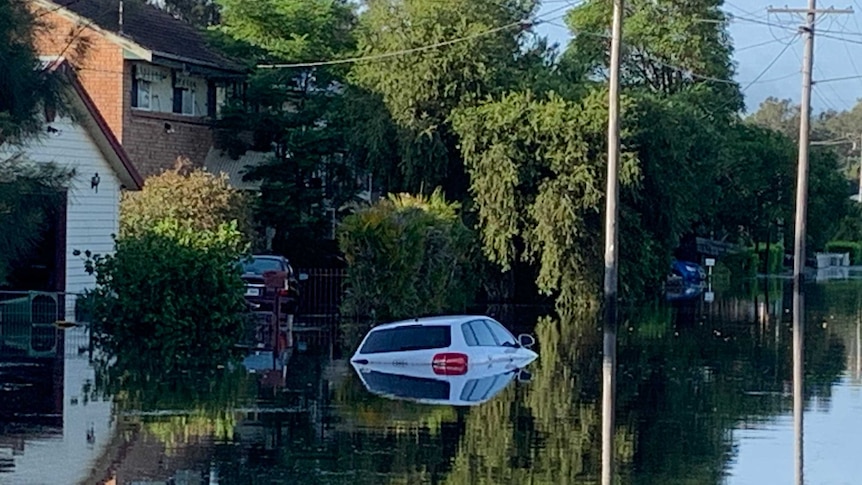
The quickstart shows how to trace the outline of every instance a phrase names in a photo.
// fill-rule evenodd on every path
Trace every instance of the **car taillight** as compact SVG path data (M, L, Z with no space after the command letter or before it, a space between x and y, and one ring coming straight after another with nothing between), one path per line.
M289 290L285 288L278 290L278 295L282 297L289 296Z
M435 374L440 375L461 375L466 374L468 365L468 355L461 353L442 353L434 355L432 362L432 367Z

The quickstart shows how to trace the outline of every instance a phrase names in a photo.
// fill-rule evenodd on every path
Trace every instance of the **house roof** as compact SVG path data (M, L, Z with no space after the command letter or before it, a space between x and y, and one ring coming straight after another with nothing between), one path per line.
M119 22L119 0L36 0L50 9L60 7L59 14L64 10L75 15L99 28L124 40L130 41L147 51L153 56L172 61L201 65L226 71L241 72L245 70L243 66L216 51L207 44L202 32L186 22L153 5L138 1L123 1L123 14L122 31Z
M205 159L204 164L205 169L209 172L217 175L223 173L228 177L230 185L235 188L241 190L246 190L259 191L261 183L258 181L244 181L243 177L250 167L256 167L265 163L270 160L273 155L272 152L247 151L237 159L233 159L225 152L217 148L211 147Z
M78 117L76 121L88 131L124 186L131 190L140 190L144 184L144 179L137 170L128 155L99 111L94 102L76 76L73 68L64 58L42 58L44 69L59 73L68 81L67 88L69 92L71 105Z

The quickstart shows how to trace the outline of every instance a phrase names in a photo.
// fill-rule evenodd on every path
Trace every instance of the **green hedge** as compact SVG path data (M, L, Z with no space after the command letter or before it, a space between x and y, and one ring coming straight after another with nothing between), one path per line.
M404 194L392 195L345 218L338 230L339 245L348 264L346 293L341 310L344 315L388 320L447 312L463 312L475 293L477 278L471 252L477 246L473 234L460 220L458 203L447 202L439 190L429 197Z
M769 245L769 254L766 254L766 243L759 243L756 247L756 251L759 263L757 268L757 272L762 272L764 267L764 262L766 262L767 272L769 274L777 274L782 272L783 268L784 248L783 244L778 244L774 243Z
M742 251L724 256L721 261L728 270L733 278L752 278L756 276L760 268L760 259L758 255L754 250L750 248Z
M850 253L851 264L855 265L862 264L862 243L858 242L844 241L831 241L826 244L826 252L835 253Z

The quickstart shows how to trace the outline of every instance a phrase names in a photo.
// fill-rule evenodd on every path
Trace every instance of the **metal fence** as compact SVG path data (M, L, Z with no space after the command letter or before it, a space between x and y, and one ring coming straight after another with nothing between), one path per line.
M298 313L303 319L337 315L342 300L346 275L346 270L334 268L313 268L309 269L300 269L298 273L308 275L308 280L301 282L301 295Z
M0 349L5 354L13 354L31 357L50 357L58 351L57 324L61 322L72 322L86 320L80 308L78 295L61 293L30 291L0 291Z

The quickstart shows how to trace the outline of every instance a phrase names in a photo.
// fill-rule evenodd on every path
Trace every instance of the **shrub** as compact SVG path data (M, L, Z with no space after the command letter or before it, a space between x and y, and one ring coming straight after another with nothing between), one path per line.
M776 274L782 272L784 265L784 248L783 244L777 243L770 244L769 249L769 254L766 254L766 243L758 243L755 250L758 258L757 272L762 272L765 266L768 274Z
M831 241L826 244L826 252L835 253L849 253L852 265L862 264L862 243L849 241Z
M760 259L757 253L753 250L749 248L738 252L727 255L722 258L722 262L729 271L732 278L752 278L756 276L760 266Z
M98 344L109 354L132 350L137 354L160 360L155 365L167 371L194 366L198 362L226 361L242 333L245 306L242 281L236 268L236 262L245 248L242 235L234 223L222 224L212 231L200 231L192 224L166 219L156 223L149 231L117 238L115 255L89 257L86 263L88 271L95 273L97 286L86 298L93 315L93 331Z
M391 319L453 311L463 311L475 293L476 281L472 253L475 240L472 233L460 220L458 203L448 203L438 189L430 197L414 196L407 194L392 195L345 218L338 231L339 244L348 264L347 289L342 308L343 314L357 316L370 316L382 319Z
M168 219L182 222L197 230L204 231L213 231L226 222L235 222L237 228L250 242L253 238L253 229L251 220L250 201L246 195L230 186L227 177L223 174L215 175L200 169L193 169L187 159L178 159L176 167L157 176L148 178L142 191L124 193L121 204L120 237L142 235L161 222Z

